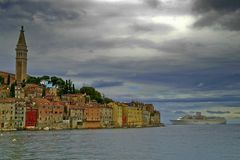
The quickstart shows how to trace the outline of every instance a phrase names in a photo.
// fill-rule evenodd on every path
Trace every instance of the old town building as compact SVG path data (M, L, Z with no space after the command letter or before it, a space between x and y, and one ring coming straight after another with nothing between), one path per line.
M83 107L85 108L84 113L85 120L84 123L84 128L101 128L101 108L99 104L95 102L90 102L92 103L88 103Z
M100 112L101 116L100 114L101 123L101 127L103 128L107 128L112 127L113 123L113 109L110 107L105 105L101 105L100 108Z
M43 93L43 87L35 84L26 84L26 86L24 88L25 97L32 98L41 98Z
M113 114L113 123L114 127L119 128L117 127L122 127L123 125L123 108L126 107L127 107L127 105L122 103L114 102L112 102L107 105L111 107L112 107L113 111L112 110Z
M26 115L25 128L28 129L35 129L37 126L38 114L38 110L35 106L35 109L32 104L28 104L26 108Z
M63 102L67 102L71 104L84 105L85 103L85 95L81 94L64 94L66 95L62 95L62 100Z
M11 84L15 82L15 74L4 72L0 71L0 77L4 78L3 79L3 83L2 86L3 84L7 85Z
M128 106L123 108L123 126L128 127L142 127L143 122L143 118L142 116L143 112L142 107L135 106L129 105Z
M153 111L155 112L151 113L151 122L150 120L151 125L155 126L159 126L161 122L160 117L160 112L158 111Z
M6 98L10 97L10 89L8 85L0 85L0 98Z
M13 98L1 98L0 101L0 130L15 130L15 99Z
M25 124L26 116L25 117L26 109L26 101L23 99L16 99L15 106L15 128L19 129L23 129L25 128Z
M70 128L76 129L81 128L83 128L84 116L84 107L80 107L75 105L70 105L69 108L69 116L70 124Z

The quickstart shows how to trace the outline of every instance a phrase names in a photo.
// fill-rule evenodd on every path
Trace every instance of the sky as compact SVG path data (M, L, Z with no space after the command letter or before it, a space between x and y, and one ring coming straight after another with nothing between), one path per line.
M66 79L72 79L78 88L84 85L92 86L114 100L123 101L135 100L145 102L155 102L159 108L169 110L171 103L181 102L193 104L184 110L179 104L177 108L171 108L171 113L181 113L187 111L191 112L191 108L200 110L200 106L192 105L202 103L205 114L221 115L225 113L230 117L240 118L240 12L240 1L235 0L130 0L11 0L0 0L0 70L15 73L15 49L21 25L24 25L26 39L28 47L28 73L35 76L50 75L60 76Z

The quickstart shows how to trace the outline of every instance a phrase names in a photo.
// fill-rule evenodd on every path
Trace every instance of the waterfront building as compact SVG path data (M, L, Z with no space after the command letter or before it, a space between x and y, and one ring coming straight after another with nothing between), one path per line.
M84 124L84 128L101 128L101 109L98 103L94 102L92 102L85 104L84 116L85 118Z
M52 106L51 108L50 103L47 99L39 98L34 98L33 101L34 106L33 107L38 109L38 113L37 126L39 128L50 127L52 118L51 119L52 115Z
M69 108L69 116L70 124L70 128L76 129L81 128L83 128L84 116L84 107L80 107L75 105L70 105Z
M23 81L27 79L27 53L28 51L25 38L23 26L22 25L20 32L19 38L16 46L16 73L15 77L16 75L16 80L18 84L23 82Z
M143 109L142 113L143 127L149 126L150 125L151 115L150 117L151 113L149 111L144 108Z
M26 116L25 117L26 111L26 101L23 99L16 99L15 106L15 128L18 129L23 129L25 128L25 124Z
M0 99L0 130L15 130L15 118L14 120L15 116L15 98L3 98L5 99Z
M51 102L46 99L42 98L34 98L33 101L35 106L38 110L38 114L37 127L39 128L43 128L48 127L52 129L59 129L62 127L63 119L64 108L64 104L60 102Z
M114 102L112 102L107 105L111 107L112 107L113 111L112 110L113 114L113 123L114 127L122 127L123 125L123 107L127 107L127 105L122 103Z
M154 108L153 104L144 104L144 110L146 110L150 112L151 113L153 113L155 109Z
M104 105L100 105L100 111L101 127L104 128L108 128L112 127L113 123L113 109L111 107Z
M143 118L142 116L143 112L142 107L134 106L126 106L128 107L123 107L123 126L128 127L142 127L143 122Z
M25 128L28 129L35 129L37 125L38 113L38 109L36 108L32 108L34 107L30 104L29 104L26 109L26 115Z
M50 102L50 106L52 107L52 112L50 113L53 115L49 118L51 118L50 120L52 123L52 128L59 129L61 128L63 121L64 108L64 104L61 102Z
M155 112L151 113L151 122L150 120L151 125L155 126L159 126L161 122L160 117L161 119L160 114L160 112L158 111L153 111Z

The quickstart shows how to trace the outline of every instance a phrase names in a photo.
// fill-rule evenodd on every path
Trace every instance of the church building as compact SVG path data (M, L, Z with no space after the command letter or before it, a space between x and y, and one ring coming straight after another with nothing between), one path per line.
M27 54L28 50L27 47L24 33L24 29L22 25L20 32L19 38L16 46L16 72L15 77L16 75L16 80L18 84L23 82L23 81L27 79Z

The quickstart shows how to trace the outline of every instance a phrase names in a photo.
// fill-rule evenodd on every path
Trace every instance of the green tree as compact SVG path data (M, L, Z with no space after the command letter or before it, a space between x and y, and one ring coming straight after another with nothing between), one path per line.
M10 75L8 73L7 84L8 85L10 85Z
M76 93L75 86L73 83L72 88L72 93L75 94Z
M0 77L0 85L1 85L4 83L4 79L1 75Z
M104 98L104 103L108 104L109 103L113 102L113 100L109 98L105 97Z
M12 84L11 83L10 90L10 97L15 97L15 90L16 82Z
M40 84L40 78L38 77L29 76L27 79L26 83L29 84Z
M40 76L40 81L43 80L50 81L50 77L46 75L45 75L41 77Z
M95 88L91 87L85 87L87 86L83 87L80 89L80 93L89 95L91 100L95 100L99 103L103 103L104 102L100 92L96 91Z
M46 88L44 86L42 92L42 97L45 97L46 95Z

